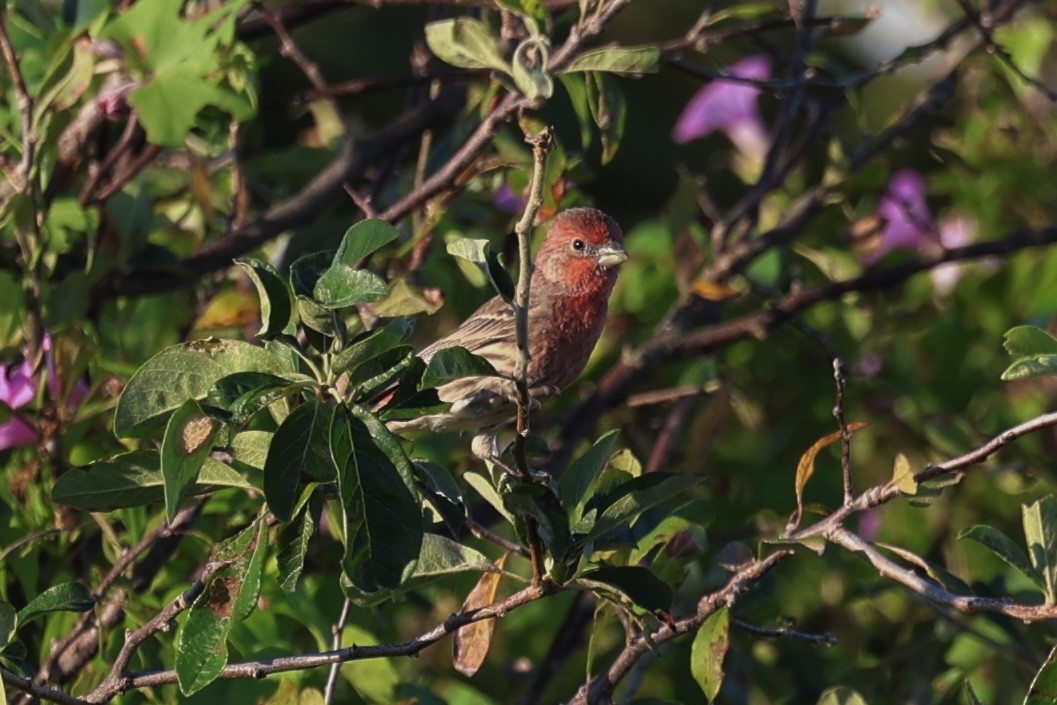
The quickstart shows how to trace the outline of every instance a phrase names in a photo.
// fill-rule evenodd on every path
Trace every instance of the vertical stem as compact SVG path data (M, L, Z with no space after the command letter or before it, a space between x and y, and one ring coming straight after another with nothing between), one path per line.
M526 135L526 142L533 147L533 166L528 197L525 209L515 228L519 249L519 274L513 304L518 354L515 370L515 381L517 392L517 413L515 447L516 469L519 480L529 481L531 477L528 466L526 440L529 430L529 410L531 401L527 379L530 357L528 318L531 280L533 269L530 234L539 208L543 201L544 169L547 156L553 145L552 127L546 126L535 135ZM542 550L535 520L530 517L525 518L534 586L538 586L544 575Z
M337 622L333 625L332 632L333 637L332 644L332 648L335 652L340 649L342 645L342 634L348 619L351 604L351 600L346 597L343 602L342 608ZM333 701L334 691L342 662L336 662L331 665L325 686L324 695L324 701L325 705L330 705Z

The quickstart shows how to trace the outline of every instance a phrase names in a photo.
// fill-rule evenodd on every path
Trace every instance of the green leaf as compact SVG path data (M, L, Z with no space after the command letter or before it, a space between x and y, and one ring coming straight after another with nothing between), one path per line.
M619 148L624 131L627 108L622 90L613 78L605 74L597 72L588 72L586 81L588 104L591 114L600 131L602 147L601 163L605 165L611 162Z
M410 590L418 589L443 577L468 572L495 572L500 570L480 552L442 536L427 533L422 536L421 549L417 560L406 574L402 584L398 589L373 592L363 591L350 583L347 577L343 575L341 580L342 588L346 595L358 605L374 605L397 596Z
M233 561L212 576L192 605L176 636L175 668L180 689L185 696L195 693L214 681L228 662L227 637L232 621L240 619L239 610L246 611L246 606L240 599L244 590L253 591L253 584L247 585L248 574L264 538L262 534L262 522L258 520L235 536L221 544L217 549L215 559ZM259 591L259 573L255 584Z
M597 517L586 531L585 541L590 541L615 528L628 526L634 518L650 508L688 491L705 479L700 476L656 472L634 478L605 492L597 494L588 501L584 511L585 521L590 521L591 516ZM578 532L582 528L577 526Z
M333 357L332 368L334 374L339 375L372 359L405 342L410 336L414 328L413 320L401 317L389 321L382 326L360 336Z
M12 641L15 635L18 625L18 616L12 605L8 602L0 601L0 651Z
M653 572L646 568L638 566L617 566L603 564L594 566L579 576L580 580L602 585L615 591L636 605L651 612L671 609L673 595L671 587L656 577Z
M1011 356L1057 355L1057 339L1042 329L1030 326L1018 326L1007 331L1005 335L1003 345Z
M546 70L549 59L549 44L543 36L534 36L526 39L520 43L516 49L512 58L511 74L518 89L528 100L547 99L553 95L553 80Z
M716 611L705 620L697 632L691 647L690 669L693 677L710 703L714 701L719 694L724 678L723 662L729 646L729 627L730 621L729 610L725 607Z
M424 502L423 508L434 523L443 523L452 535L458 536L464 527L466 520L466 512L460 488L448 470L439 465L421 460L414 460L413 465Z
M322 274L316 283L313 292L313 299L326 309L340 309L381 300L389 293L388 285L377 275L366 270L356 269L340 263L336 263Z
M220 425L204 413L197 402L192 399L180 406L169 419L162 442L160 454L160 467L164 483L164 494L167 518L171 522L179 510L181 500L187 491L195 482L206 459L210 454Z
M490 480L482 474L475 472L465 472L462 477L463 481L470 487L476 491L492 508L510 524L515 524L515 517L505 506L502 498Z
M558 78L568 94L580 128L582 149L586 151L591 146L594 132L594 122L588 100L586 78L578 74L560 73Z
M514 285L509 273L499 260L497 255L491 249L487 239L460 238L449 241L446 248L449 254L462 258L477 264L488 277L495 290L508 302L513 301Z
M564 581L565 560L570 552L571 540L568 515L561 506L560 501L551 488L540 484L530 483L520 483L512 486L501 498L508 511L519 517L528 517L535 521L539 535L549 556L553 559L551 577L560 582ZM527 544L523 523L519 522L514 524L521 537L522 541Z
M122 508L143 506L164 500L164 479L161 472L159 453L154 451L135 451L97 462L86 467L70 470L59 478L51 494L55 502L86 511L107 512ZM186 491L186 495L198 495L225 488L255 489L238 472L216 460L207 457L193 486Z
M427 365L418 389L433 388L454 380L474 376L497 376L497 372L490 362L484 358L471 353L463 347L456 346L448 348L443 348L435 353Z
M1002 532L994 527L983 525L976 525L961 531L958 535L958 539L969 539L975 541L988 548L1002 560L1028 577L1038 584L1040 588L1046 589L1041 576L1037 574L1024 551L1011 539Z
M297 583L302 572L309 543L316 530L320 514L321 505L317 492L302 507L292 521L281 526L278 533L276 562L278 570L278 581L281 588L288 593L296 590Z
M1057 498L1049 495L1032 504L1022 506L1024 532L1030 560L1035 573L1039 578L1046 597L1046 604L1057 604Z
M226 412L221 417L236 425L246 424L261 410L282 398L299 386L306 386L306 382L296 383L289 379L268 373L252 372L238 372L221 378L211 387L206 396L206 406Z
M257 334L260 339L270 339L282 333L290 323L293 310L293 302L291 292L287 283L270 264L256 259L236 259L235 263L242 268L257 289L261 318L261 327Z
M453 18L427 24L425 28L425 40L431 51L444 62L463 68L489 68L508 73L509 69L489 28L483 21L467 17Z
M353 268L357 267L364 258L399 237L399 233L397 229L387 222L379 219L367 219L359 222L350 227L346 232L333 259L333 264L342 264Z
M1057 645L1049 653L1044 663L1034 677L1028 689L1023 705L1057 705Z
M655 73L659 67L660 51L658 46L639 46L637 47L616 47L602 48L585 51L576 57L563 68L562 72L576 72L597 71L622 74Z
M190 399L202 399L217 380L232 373L252 371L280 375L291 372L281 358L261 348L244 342L211 338L184 343L165 349L150 359L136 371L121 394L115 415L114 431L121 438L145 437L155 434L164 427L169 415Z
M856 690L843 686L836 686L823 692L819 698L816 705L867 705L866 701Z
M310 477L322 481L328 481L334 479L335 471L328 452L328 434L333 412L331 407L314 398L296 408L280 425L273 436L263 470L263 487L266 500L270 509L280 521L287 522L291 521L300 496L303 481Z
M579 506L589 488L612 454L612 450L619 433L619 429L614 429L601 436L588 451L569 464L561 474L558 480L558 494L564 507L570 511ZM574 519L580 518L574 514Z
M241 621L247 618L256 608L260 596L264 561L267 547L267 527L264 521L258 521L257 526L257 531L253 550L245 564L245 568L242 574L241 588L239 589L237 598L233 601L233 618L237 621Z
M1048 354L1023 357L1017 360L1008 366L1001 375L1002 381L1013 381L1036 377L1052 376L1057 375L1057 355Z
M377 418L362 410L340 406L333 413L329 444L332 461L337 470L337 482L343 520L346 552L343 561L343 573L355 588L368 593L399 586L405 574L418 558L422 542L422 520L411 465L398 441Z
M19 626L23 626L30 621L39 616L47 613L60 611L79 612L85 612L93 608L96 602L90 591L85 585L75 582L71 582L54 586L39 594L17 613L16 621Z

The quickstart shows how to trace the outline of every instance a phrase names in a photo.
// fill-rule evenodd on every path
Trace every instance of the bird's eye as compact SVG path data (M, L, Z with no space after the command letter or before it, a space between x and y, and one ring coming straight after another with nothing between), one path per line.
M584 240L577 239L572 242L572 248L577 251L582 251L585 246Z

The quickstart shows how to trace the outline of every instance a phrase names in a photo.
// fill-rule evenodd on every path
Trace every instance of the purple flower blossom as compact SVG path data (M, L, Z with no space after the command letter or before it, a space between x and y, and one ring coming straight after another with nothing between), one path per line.
M8 366L0 364L0 400L12 409L19 409L30 403L36 395L36 385L32 377L32 366L26 361L9 372ZM36 431L28 422L17 416L13 416L0 426L0 451L10 448L35 443L37 436Z
M19 365L10 367L0 364L0 401L13 410L20 409L30 404L37 396L38 383L34 376L33 364L24 359ZM13 414L10 419L0 425L0 451L15 447L35 444L38 438L37 429L23 417ZM61 401L63 393L57 371L50 334L46 334L42 344L45 354L45 384L52 399ZM65 400L67 412L71 414L80 406L88 392L88 385L80 379L69 392Z
M748 83L720 78L704 86L690 99L673 128L672 137L675 142L681 144L704 137L718 130L723 131L742 154L754 158L760 158L766 153L770 141L769 132L760 115L757 102L760 89ZM762 55L753 55L742 60L727 69L728 74L741 78L760 81L770 79L771 67L769 59Z
M508 182L504 180L492 197L492 203L495 208L501 212L515 215L520 214L524 211L527 200L514 194Z
M887 190L878 205L876 214L884 220L881 242L876 252L863 259L868 264L875 262L894 249L917 249L929 240L935 231L935 224L926 201L926 189L924 180L918 172L912 169L902 169L893 174L889 182Z
M926 187L923 177L914 169L902 169L892 175L885 193L878 204L876 213L884 222L880 245L875 252L863 257L864 264L872 264L895 249L921 250L929 246L935 249L937 245L945 249L965 246L976 238L976 222L967 216L948 214L937 222L933 217L926 200ZM948 294L955 286L965 266L958 263L947 263L934 268L931 273L935 290L942 295Z

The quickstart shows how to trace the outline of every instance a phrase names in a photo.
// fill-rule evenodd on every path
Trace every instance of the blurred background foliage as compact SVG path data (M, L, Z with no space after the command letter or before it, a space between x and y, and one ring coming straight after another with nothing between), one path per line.
M58 475L127 448L110 431L119 389L137 367L167 345L209 335L252 338L257 326L255 291L239 269L224 265L186 275L186 261L298 191L340 152L344 120L352 137L369 136L423 104L432 91L457 91L458 108L434 124L425 150L416 135L373 157L352 186L380 213L416 188L416 159L428 175L443 165L496 101L496 83L479 74L449 79L454 70L429 57L421 31L426 22L471 12L495 21L488 3L349 3L291 28L293 38L332 87L359 80L369 87L331 102L310 96L311 84L248 2L7 1L4 20L30 95L37 97L35 196L13 197L22 141L15 89L6 74L0 128L6 175L0 242L0 342L8 380L23 359L43 370L42 335L50 330L60 392L50 395L40 375L34 400L20 410L36 428L36 441L0 451L0 598L20 606L49 586L73 580L95 586L124 548L164 519L156 506L95 515L59 507L49 497ZM595 204L624 226L630 257L613 295L608 329L581 381L535 416L535 429L553 439L613 365L658 334L675 309L698 297L707 309L698 328L752 313L784 295L914 259L929 247L892 249L875 262L852 234L877 211L894 173L909 168L921 174L931 216L966 218L980 243L1056 224L1054 97L1017 74L1057 86L1053 4L965 2L976 11L1015 6L992 36L1001 51L972 50L973 26L919 54L914 51L964 16L959 1L887 0L876 5L836 0L818 3L817 15L850 17L839 29L820 28L804 60L819 80L806 80L801 114L781 116L787 88L763 86L758 97L763 123L789 125L801 153L785 179L760 198L750 239L774 227L812 185L836 185L794 238L721 277L737 295L719 303L694 294L717 222L751 191L761 166L720 132L680 145L671 138L676 118L707 79L665 60L654 75L617 78L627 109L619 150L606 164L596 128L587 146L564 88L528 116L557 128L545 213L578 204ZM1002 382L1004 331L1022 323L1051 329L1057 302L1057 250L1051 246L987 258L963 266L949 290L927 273L823 300L785 327L645 369L594 424L595 433L620 428L618 445L648 464L662 435L676 434L656 463L672 472L702 474L714 518L692 547L671 557L683 606L724 582L715 554L730 541L757 543L780 534L796 504L793 479L801 453L836 427L830 346L847 364L847 419L868 423L850 446L854 483L859 490L888 482L897 452L918 468L956 456L1053 406L1050 381ZM821 556L803 550L740 599L734 616L751 624L833 634L832 647L733 628L720 703L811 704L832 686L849 685L869 703L967 703L966 681L983 703L1019 703L1054 641L1052 627L939 607L887 580L856 556L832 546ZM465 703L564 702L622 647L622 630L610 611L568 635L586 646L570 651L543 692L529 695L534 671L576 613L575 595L564 594L520 608L500 621L489 659L472 680L453 673L446 640L415 658L376 659L342 665L337 703ZM402 214L400 242L370 264L407 293L387 304L418 316L414 341L420 345L449 330L492 293L483 275L447 254L442 244L457 236L486 237L513 262L515 213L503 209L495 194L524 188L530 157L517 121L500 126L491 150L448 192ZM986 522L1020 541L1020 507L1055 491L1057 435L1050 428L1020 441L921 508L901 498L851 519L859 534L912 551L968 583L977 594L1033 599L1028 580L958 532ZM258 611L230 632L231 661L326 650L343 595L330 566L337 543L322 532L311 544L300 589L287 594L266 578ZM754 53L773 56L773 81L782 84L799 35L786 2L712 2L721 41L679 52L681 60L715 73ZM147 584L129 592L120 629L139 626L183 590L214 544L253 518L254 507L232 491L212 494L191 530ZM458 610L474 579L451 579L381 608L353 608L342 643L387 643L409 639ZM255 251L281 270L301 254L334 247L363 210L341 192ZM606 28L600 42L663 44L683 37L703 13L700 0L632 1ZM636 702L702 702L701 690L690 675L690 639L665 644L634 677ZM183 702L312 702L327 674L316 669L255 681L221 681ZM110 98L118 107L69 153L61 139L84 110L119 88L122 80L156 88ZM805 500L826 513L842 501L836 447L822 452ZM473 466L466 437L415 438L414 452L462 471ZM41 662L79 617L60 612L30 631L28 662ZM146 11L167 56L135 57L135 35L121 21ZM113 638L69 686L77 693L99 682L121 643ZM146 642L133 667L151 670L174 660L170 637ZM956 66L942 94L918 120L906 120L906 111ZM653 391L686 386L703 393L664 403L622 403ZM170 686L122 695L120 702L175 702L177 689ZM578 9L560 2L549 18L564 28ZM876 143L877 153L857 165L851 155ZM82 403L69 404L76 384L87 385ZM109 165L105 156L126 140L129 146ZM415 73L439 76L437 84L405 78ZM147 130L128 128L133 113ZM894 71L871 74L885 60Z

